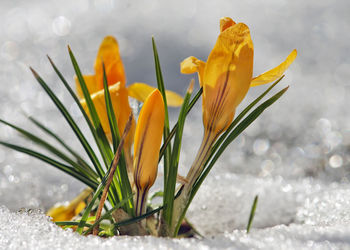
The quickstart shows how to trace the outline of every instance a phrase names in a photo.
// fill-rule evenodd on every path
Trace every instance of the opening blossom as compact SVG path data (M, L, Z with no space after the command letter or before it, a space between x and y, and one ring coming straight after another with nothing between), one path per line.
M203 114L203 122L206 131L214 133L217 136L227 129L233 119L236 108L244 98L250 87L269 83L279 79L294 60L297 54L296 50L292 51L285 61L275 68L256 77L252 77L253 69L253 60L254 50L248 26L243 23L235 23L230 17L225 17L220 20L220 33L216 43L208 58L206 63L192 56L185 59L181 64L181 72L185 74L198 73L200 84L203 88L203 100L202 104Z
M105 66L106 74L113 107L118 125L119 134L122 134L129 116L132 111L127 98L130 96L144 103L146 99L155 88L144 83L136 83L126 86L126 78L124 68L120 54L118 44L115 38L111 36L106 36L102 42L98 51L94 66L95 74L93 75L84 75L84 79L99 117L103 130L111 141L111 135L106 108L105 102L103 82L103 73L102 62ZM133 119L131 128L124 145L124 150L129 172L132 172L132 166L131 147L133 143L135 128L135 120ZM182 103L182 97L175 93L170 91L166 91L168 105L173 106L180 106ZM80 85L77 79L76 80L77 93L81 99L81 103L86 112L89 113Z
M172 220L176 220L179 216L186 208L187 199L193 185L202 172L204 165L212 147L218 137L222 133L229 127L233 120L236 108L245 97L250 87L257 86L275 81L280 78L296 57L297 51L293 50L283 63L278 66L256 77L253 77L253 63L254 49L248 26L243 23L235 23L230 17L225 17L220 19L220 33L214 47L208 57L207 62L202 61L192 56L185 59L181 64L181 72L187 74L198 73L200 85L203 89L202 101L202 105L204 132L202 143L192 166L186 177L188 181L184 186L181 195L175 202L175 212ZM173 221L172 225L177 225Z

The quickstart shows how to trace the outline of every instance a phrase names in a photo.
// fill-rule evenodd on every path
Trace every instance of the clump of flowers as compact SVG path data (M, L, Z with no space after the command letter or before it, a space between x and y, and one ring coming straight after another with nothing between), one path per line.
M153 45L157 83L157 89L144 83L136 83L126 86L126 78L117 41L111 36L106 37L102 42L97 55L94 67L95 75L83 75L70 48L69 53L76 75L77 95L72 89L53 61L49 58L51 64L64 86L74 99L83 115L99 151L94 150L64 105L41 77L32 69L34 76L60 111L82 145L89 158L85 159L68 145L56 134L36 119L29 116L29 120L64 147L64 151L32 133L3 120L1 122L13 128L32 141L56 156L59 160L31 149L1 141L0 144L35 157L63 171L86 184L87 188L66 206L59 205L52 208L47 213L57 225L74 228L78 233L86 235L91 233L102 236L123 235L148 235L177 237L180 229L184 224L186 212L198 190L208 174L228 145L254 121L267 108L280 98L288 88L284 88L259 105L258 104L282 78L284 72L294 60L297 54L296 49L278 66L256 77L253 77L253 60L254 50L248 26L242 23L235 23L231 18L225 17L220 20L220 33L213 49L205 62L191 56L185 59L181 64L181 72L185 74L198 73L200 89L192 99L194 81L191 82L184 97L165 89L158 54L154 40ZM184 125L188 113L201 96L204 132L202 141L192 165L186 177L178 176L178 169ZM236 109L251 87L274 82L274 83L235 117ZM149 191L157 178L158 164L163 160L163 189L148 199ZM129 104L129 96L144 103L136 123ZM170 130L168 106L181 106L177 122ZM163 204L155 209L151 198L156 196L162 196ZM102 163L97 156L99 152Z

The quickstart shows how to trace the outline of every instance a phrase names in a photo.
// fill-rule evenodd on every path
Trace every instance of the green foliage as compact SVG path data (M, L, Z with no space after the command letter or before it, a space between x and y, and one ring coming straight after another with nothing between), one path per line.
M258 195L256 195L253 202L251 209L250 214L248 221L247 227L246 231L247 229L247 235L249 232L254 218L257 205L258 201Z
M176 237L187 210L201 185L219 158L227 147L231 143L253 122L269 107L279 99L286 91L288 87L281 90L259 105L258 104L280 81L283 77L279 79L243 110L232 122L226 131L212 144L198 177L194 181L187 196L181 197L185 184L177 185L178 171L184 127L186 118L203 93L202 87L191 100L193 86L192 82L184 98L176 123L170 131L168 108L163 78L157 48L153 37L152 44L154 56L156 76L159 90L163 97L165 109L165 119L163 135L163 143L159 153L159 163L164 157L164 188L149 199L150 203L154 197L163 197L163 205L140 216L135 216L133 201L134 196L132 184L132 180L129 180L127 164L124 154L121 150L119 162L115 163L116 169L113 177L112 165L116 156L122 147L123 136L119 134L118 124L113 105L113 97L109 91L105 67L103 63L103 82L106 110L111 134L112 142L110 143L105 132L102 127L99 116L78 64L72 51L68 48L71 61L86 102L88 113L84 110L79 99L61 73L49 57L49 60L54 70L66 89L70 94L81 112L88 126L99 153L95 152L83 133L67 109L45 81L41 78L37 72L31 69L36 80L45 91L56 106L72 130L88 156L89 161L85 160L77 151L72 149L64 140L41 121L28 117L30 121L39 129L55 140L61 146L61 149L35 134L4 120L0 119L1 123L14 129L47 153L42 153L33 149L1 141L0 144L38 159L70 175L93 189L94 194L82 213L81 217L74 221L55 222L61 226L75 226L78 233L86 235L91 233L95 227L101 225L102 230L99 234L111 235L122 226L135 224L142 226L141 221L162 211L160 218L156 223L161 224L162 235ZM106 201L100 197L104 188L108 189L108 202L101 217L92 223L88 223L94 218L94 209L98 200ZM111 214L121 208L130 218L118 221ZM258 199L256 195L250 214L247 230L249 232L254 216ZM181 199L183 203L181 213L174 213L175 203ZM101 224L103 220L109 220L110 224L104 227ZM111 182L106 185L106 180L110 177ZM55 158L45 154L51 153ZM174 221L174 215L178 217ZM106 190L103 194L107 194Z
M163 138L168 138L170 133L169 119L168 110L167 99L166 97L164 83L160 64L159 59L159 57L154 37L152 37L152 44L154 57L157 82L158 88L161 93L163 97L164 104L165 110L165 115ZM162 155L164 154L164 191L166 188L166 184L170 169L171 165L171 146L169 143L165 144L164 152Z

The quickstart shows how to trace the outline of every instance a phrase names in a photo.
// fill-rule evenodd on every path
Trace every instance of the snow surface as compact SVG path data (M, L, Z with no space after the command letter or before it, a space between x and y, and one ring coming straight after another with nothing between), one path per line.
M45 124L57 132L77 150L84 152L73 134L28 70L29 65L37 70L63 100L84 131L88 131L79 112L53 72L45 56L49 54L73 86L73 72L65 46L70 44L84 73L92 73L92 66L99 43L105 35L114 35L118 39L129 83L141 81L155 85L155 78L150 37L154 35L158 46L163 72L168 88L183 94L191 77L179 74L179 62L186 57L192 55L205 60L213 45L218 33L218 19L223 16L231 16L234 20L246 23L250 28L255 48L254 74L258 75L281 62L295 48L299 50L297 59L287 72L282 84L276 89L291 85L285 96L266 112L230 146L201 188L188 212L188 218L206 238L202 239L171 239L148 237L116 237L105 239L94 237L83 237L54 225L42 212L57 202L71 199L85 186L44 163L0 146L0 249L112 249L116 248L139 249L320 249L350 249L350 111L349 107L350 89L350 52L349 48L350 34L350 3L346 0L331 0L287 1L283 0L213 1L115 1L111 0L13 1L0 2L0 82L2 86L0 93L0 117L42 135L28 121L23 113L45 120ZM200 105L197 105L187 121L179 171L185 174L199 145L202 134ZM32 147L10 128L0 125L0 139ZM259 201L251 232L247 236L245 229L253 199L258 193ZM251 89L241 108L258 95L265 87ZM175 108L171 113L174 120L178 112ZM162 184L156 183L154 191Z

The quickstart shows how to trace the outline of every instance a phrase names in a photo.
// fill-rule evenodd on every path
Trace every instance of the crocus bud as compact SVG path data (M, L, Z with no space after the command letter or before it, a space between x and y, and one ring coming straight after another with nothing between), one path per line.
M144 212L146 199L149 188L154 184L157 174L159 152L163 133L165 113L164 105L162 96L158 89L155 89L146 100L141 110L136 127L134 143L134 180L137 190L136 200L135 204L136 210L136 215L140 215Z

